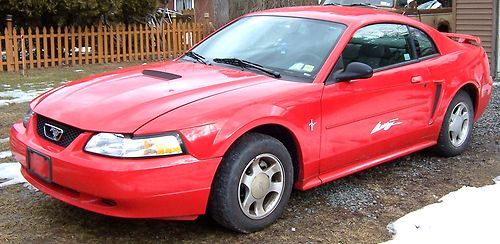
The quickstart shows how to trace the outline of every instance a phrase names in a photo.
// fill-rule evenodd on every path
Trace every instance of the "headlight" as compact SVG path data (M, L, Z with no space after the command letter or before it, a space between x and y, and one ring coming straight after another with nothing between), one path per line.
M105 133L100 133L93 136L88 142L85 147L85 151L97 154L114 157L133 158L147 157L162 156L183 154L185 152L182 140L179 134L173 133L158 136L129 138L119 134Z
M24 116L23 119L23 123L24 127L27 127L28 123L32 117L34 113L32 109L30 107L27 112Z

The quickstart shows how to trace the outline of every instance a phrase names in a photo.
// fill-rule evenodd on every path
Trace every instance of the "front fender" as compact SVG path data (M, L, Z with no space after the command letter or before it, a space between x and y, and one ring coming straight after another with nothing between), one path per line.
M223 156L235 141L250 130L262 125L278 125L287 129L293 134L300 149L298 153L301 157L301 173L303 178L312 177L318 174L319 170L318 166L320 146L321 124L321 96L324 84L290 82L286 81L275 81L257 85L207 98L167 113L157 118L145 125L134 133L138 135L156 134L160 132L179 131L184 140L188 153L199 159L207 159ZM308 123L313 120L315 129L311 130Z
M298 126L285 118L287 109L275 105L259 104L247 106L244 110L240 110L227 119L223 119L217 122L204 125L197 127L185 129L181 130L181 134L185 137L187 141L189 153L198 158L211 158L223 156L233 143L244 134L253 129L262 125L273 124L283 126L293 133L297 141L301 141L296 132L305 128L298 128Z
M284 119L287 110L281 107L275 105L261 104L256 104L239 111L226 121L219 132L214 141L214 145L220 145L224 152L218 152L218 153L223 153L241 136L252 129L264 124L275 124L283 126L293 132L298 130L294 124Z

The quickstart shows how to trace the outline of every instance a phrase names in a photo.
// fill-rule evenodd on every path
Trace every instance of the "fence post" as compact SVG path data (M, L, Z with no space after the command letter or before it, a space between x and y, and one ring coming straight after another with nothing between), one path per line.
M146 49L145 53L146 57L145 59L147 62L150 58L150 40L151 39L150 32L151 27L147 24L145 26L145 49Z
M57 54L58 62L57 60L58 66L62 66L62 41L61 28L59 25L57 28L56 41L57 39Z
M139 60L144 60L144 40L143 42L144 37L143 26L142 24L139 24L139 42L140 56Z
M12 29L13 31L12 22L12 15L8 15L6 16L7 26L5 30L5 37L7 62L7 71L13 71L14 69L13 62L15 61L13 60L14 56L12 55L15 55L13 49L12 51L13 46L12 39Z
M161 59L161 46L162 42L160 38L160 28L163 29L163 24L164 26L163 22L161 25L157 26L156 30L155 28L156 33L155 31L156 36L155 37L156 53L157 59L155 60L160 61Z
M90 33L91 39L91 57L91 63L94 64L96 63L96 53L98 50L98 49L95 42L95 26L93 25L89 28L91 28L91 35Z
M41 37L39 33L39 28L37 27L35 27L35 38L36 44L35 42L36 47L36 51L37 57L36 61L37 61L36 65L37 68L41 68L41 64L43 53L42 55L41 42Z
M108 32L107 25L104 25L103 28L103 51L104 63L108 63L109 52L108 51Z
M212 33L214 30L215 32L215 28L213 24L210 20L208 15L206 15L204 19L204 23L202 25L203 33L203 37L205 37Z
M20 46L21 52L21 54L22 76L25 76L26 64L26 60L27 56L25 50L25 36L24 29L25 28L21 27L20 32L21 38L20 36L21 44L21 48Z
M135 61L140 60L139 57L138 39L139 30L138 32L137 27L137 26L134 22L133 27L133 32L132 30L134 42L134 47L133 51L135 55L134 58Z
M13 49L14 67L14 71L18 71L19 69L19 55L18 48L19 48L17 40L17 31L14 27L12 30L12 37Z
M85 26L84 29L84 42L83 40L85 52L84 60L85 64L89 65L89 57L91 53L90 52L89 42L88 38L89 32L88 26Z
M171 24L172 26L172 31L173 49L173 58L177 57L178 50L179 48L178 44L177 22L176 18L174 18Z
M103 49L103 44L102 29L102 25L103 24L99 23L97 29L97 50L96 50L98 53L98 61L97 63L101 64L103 61L103 55L102 57Z
M121 32L122 36L121 40L122 50L122 60L124 63L127 59L126 60L127 46L127 42L126 29L126 25L121 25Z
M133 51L132 53L132 38L131 25L128 25L127 28L128 45L128 61L132 61L133 60L132 55Z
M27 33L28 39L28 51L30 55L29 61L29 65L30 69L33 69L34 67L34 61L36 54L33 50L34 49L33 42L33 32L31 28L32 27L28 27L28 35Z
M56 49L55 42L55 34L53 26L50 26L49 30L50 40L49 38L50 46L49 45L50 53L50 61L51 59L50 65L51 67L55 67L56 65L56 58L55 53ZM46 52L49 53L48 49Z
M43 58L44 68L47 68L49 65L49 54L48 49L49 51L48 42L47 28L45 27L42 28L43 42Z
M114 36L115 38L115 34L114 30L113 25L110 25L109 28L109 41L110 59L110 63L114 63L115 61L115 41Z
M69 65L70 61L69 52L70 54L69 36L69 31L68 26L65 26L63 31L64 33L64 37L63 35L64 41L64 63L65 65Z
M75 47L77 47L79 51L78 52L78 64L81 65L83 64L83 35L81 26L78 26L77 29L77 35L78 45ZM75 52L76 54L76 51Z

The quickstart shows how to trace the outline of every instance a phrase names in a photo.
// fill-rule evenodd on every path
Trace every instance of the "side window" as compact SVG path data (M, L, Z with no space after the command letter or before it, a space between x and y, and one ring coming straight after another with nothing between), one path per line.
M410 61L416 59L410 45L411 41L409 31L406 25L392 24L375 24L363 28L357 31L342 53L343 64L346 66L352 62L360 62L368 65L375 69L381 68L393 65Z
M438 53L435 45L431 39L422 31L413 27L409 27L414 39L415 47L417 54L419 58L430 56Z

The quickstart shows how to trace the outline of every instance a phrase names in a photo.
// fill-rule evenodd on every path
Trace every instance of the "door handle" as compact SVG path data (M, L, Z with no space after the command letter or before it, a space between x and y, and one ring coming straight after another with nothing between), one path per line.
M411 83L414 84L422 83L424 80L422 76L415 76L411 78Z

